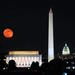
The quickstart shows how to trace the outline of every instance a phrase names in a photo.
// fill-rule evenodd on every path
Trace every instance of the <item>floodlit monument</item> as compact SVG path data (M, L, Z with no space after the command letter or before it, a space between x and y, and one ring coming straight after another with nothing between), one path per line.
M60 54L59 52L58 55L54 58L58 58L63 60L68 59L75 59L75 53L71 53L68 45L67 44L66 42L65 44Z
M70 50L66 43L65 42L65 46L64 46L62 51L62 55L69 55L70 54Z
M53 58L54 60L54 43L53 39L54 41L53 32L53 14L52 9L50 9L49 14L49 19L48 32L48 62L50 62Z
M9 53L6 57L6 63L8 64L10 60L14 60L16 63L16 67L30 67L33 61L35 62L39 62L39 66L41 66L42 62L42 55L39 54L39 51L29 51L23 50L25 51L9 51Z

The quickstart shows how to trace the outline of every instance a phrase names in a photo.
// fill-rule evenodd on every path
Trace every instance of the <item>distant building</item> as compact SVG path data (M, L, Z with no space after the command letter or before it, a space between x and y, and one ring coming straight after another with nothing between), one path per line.
M66 43L65 46L64 46L62 51L62 55L69 55L70 54L70 50L68 46L67 45Z
M16 63L16 67L30 67L33 61L35 62L39 62L39 66L41 66L42 62L42 55L39 54L39 51L9 51L9 55L6 56L6 64L7 62L7 65L10 60L14 60Z
M66 43L65 44L64 48L63 46L62 52L60 52L55 56L55 60L57 58L64 60L65 59L71 59L75 58L75 53L70 53L70 50Z

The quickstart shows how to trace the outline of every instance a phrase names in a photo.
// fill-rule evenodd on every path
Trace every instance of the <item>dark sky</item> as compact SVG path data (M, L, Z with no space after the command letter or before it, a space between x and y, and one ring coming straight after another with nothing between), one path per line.
M20 1L16 2L16 1L11 2L13 1L0 2L0 53L7 52L10 50L29 50L36 49L40 51L42 54L43 52L44 57L47 57L48 41L48 14L50 7L52 7L54 15L53 18L54 16L54 38L55 54L56 54L61 51L63 46L64 46L64 43L68 43L69 46L72 52L74 52L75 46L75 38L74 34L75 30L75 13L74 2L70 1L69 3L69 1L61 0L62 1L58 0L57 1L55 0L47 0L43 1L27 1L29 2L25 1ZM13 29L14 33L14 37L11 39L6 39L4 38L2 33L5 28L6 28L9 27Z
M70 48L71 52L75 52L75 34L74 36L75 30L75 6L73 1L69 1L61 0L61 1L56 2L58 3L54 3L54 34L55 38L54 36L55 40L55 52L58 53L58 51L61 51L65 43L67 43Z

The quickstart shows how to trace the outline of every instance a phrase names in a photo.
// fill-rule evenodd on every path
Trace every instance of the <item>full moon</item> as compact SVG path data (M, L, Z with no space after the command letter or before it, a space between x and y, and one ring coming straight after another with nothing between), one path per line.
M12 38L13 36L13 30L9 28L5 28L7 29L4 29L3 34L5 38Z

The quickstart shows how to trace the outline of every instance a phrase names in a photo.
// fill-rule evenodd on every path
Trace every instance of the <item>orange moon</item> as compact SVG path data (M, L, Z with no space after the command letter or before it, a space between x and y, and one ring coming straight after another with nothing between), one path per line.
M13 36L13 30L9 28L6 28L3 32L4 37L7 38L12 38Z

